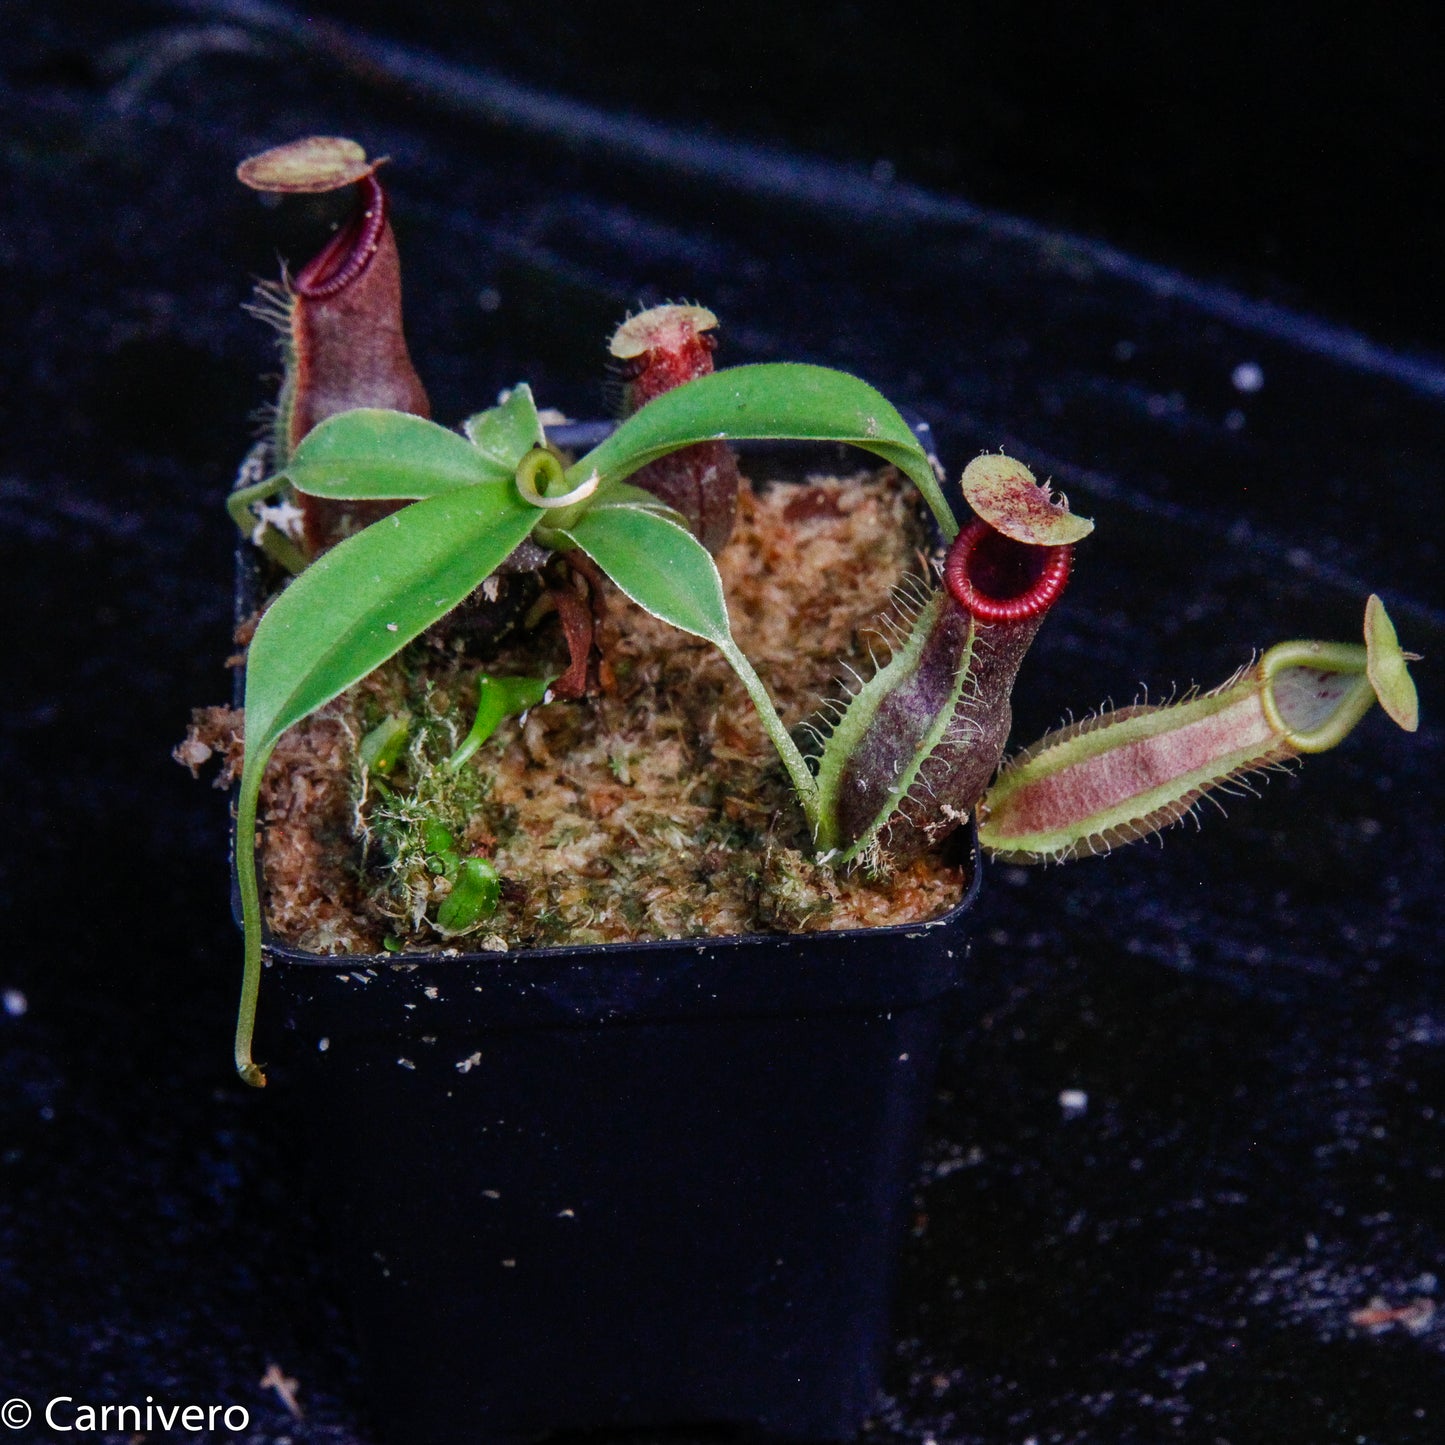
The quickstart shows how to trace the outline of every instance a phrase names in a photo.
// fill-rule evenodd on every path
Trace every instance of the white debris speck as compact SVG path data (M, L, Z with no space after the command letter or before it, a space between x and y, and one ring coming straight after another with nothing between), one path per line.
M1060 1092L1058 1096L1058 1102L1065 1118L1070 1119L1081 1117L1087 1112L1089 1100L1088 1094L1084 1091L1079 1089L1067 1089Z
M574 1218L576 1217L574 1209L569 1208L565 1208L560 1210L557 1217L562 1218Z
M262 504L252 509L258 520L251 534L251 544L259 546L268 527L295 541L300 541L303 536L303 512L287 499L276 505Z
M502 1266L506 1268L515 1268L517 1261L513 1258L506 1258L501 1261Z
M1234 368L1231 374L1231 382L1235 389L1243 393L1256 393L1264 386L1264 371L1256 362L1242 362Z
M933 1181L945 1178L960 1170L974 1167L983 1162L986 1156L980 1146L974 1145L965 1153L957 1149L947 1157L932 1165L929 1170Z
M426 986L424 989L425 996L429 999L434 1000L439 997L439 989L435 986Z
M1372 1334L1382 1333L1397 1324L1415 1336L1429 1331L1438 1310L1434 1300L1419 1296L1405 1305L1393 1306L1382 1296L1377 1295L1370 1300L1367 1307L1350 1312L1349 1320L1351 1324Z
M397 1062L400 1066L413 1071L417 1068L414 1062L404 1057L398 1057Z
M272 1362L268 1364L266 1373L258 1383L258 1388L274 1390L282 1403L293 1418L302 1419L304 1413L298 1401L298 1380L285 1374L277 1363Z
M3 994L3 1006L6 1013L11 1017L18 1018L24 1016L28 1009L28 1001L25 994L19 989L11 988L5 990Z
M177 763L188 768L194 776L198 776L199 770L213 755L213 750L199 739L189 735L172 750L172 756Z
M247 454L240 465L233 486L233 490L240 490L264 481L270 471L267 464L268 448L266 443L258 441Z
M482 1059L481 1051L476 1051L464 1059L457 1062L455 1066L458 1072L465 1074L478 1065Z
M485 579L482 585L482 592L487 601L495 603L498 599L500 588L500 577L494 574Z
M317 1047L320 1052L325 1052L329 1050L330 1044L329 1037L323 1037L319 1039Z
M538 420L545 427L564 426L570 424L571 420L565 413L556 408L549 407L538 409Z
M906 1051L898 1056L898 1062L906 1062L909 1058L909 1054Z
M496 1200L500 1198L500 1194L499 1191L491 1189L482 1190L483 1196L489 1199Z
M397 623L393 622L386 623L386 630L389 632L394 633L399 630Z

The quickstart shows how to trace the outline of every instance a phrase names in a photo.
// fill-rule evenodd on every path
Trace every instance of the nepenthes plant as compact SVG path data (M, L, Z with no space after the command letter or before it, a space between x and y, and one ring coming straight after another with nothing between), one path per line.
M526 383L452 430L435 423L402 336L400 270L377 167L353 141L313 137L251 158L238 173L253 188L280 193L354 189L355 212L313 262L268 295L283 336L287 372L259 477L231 495L232 516L292 576L259 619L246 656L244 760L236 805L236 857L245 935L245 968L234 1058L243 1079L263 1085L251 1038L261 970L262 922L254 844L261 779L280 737L460 607L501 608L503 590L523 579L560 617L570 656L564 675L482 680L475 726L450 762L461 767L503 717L553 697L580 698L605 675L582 594L605 578L648 613L716 648L740 679L786 772L820 862L882 873L976 818L987 851L1021 861L1060 860L1105 849L1179 821L1209 791L1254 770L1336 745L1376 701L1404 728L1418 725L1406 655L1377 596L1367 601L1363 643L1282 642L1219 688L1167 705L1120 708L1051 734L1003 765L1016 674L1092 526L1012 458L987 453L961 475L962 521L946 496L935 463L893 404L859 378L814 364L765 364L712 369L712 314L700 306L659 306L623 323L610 344L624 377L624 418L604 441L574 460L556 449ZM739 478L728 442L763 439L847 443L892 465L916 487L935 523L939 553L930 579L890 611L891 655L795 739L734 635L714 554L730 534ZM431 866L451 883L440 928L459 936L496 904L498 880L483 860L460 858L446 829L433 828L425 845ZM395 727L365 740L380 775L400 735Z

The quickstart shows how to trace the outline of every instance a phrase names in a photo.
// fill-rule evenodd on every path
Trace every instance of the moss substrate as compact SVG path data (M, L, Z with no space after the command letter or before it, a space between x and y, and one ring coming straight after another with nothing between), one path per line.
M754 710L727 665L710 646L653 619L609 586L598 636L612 686L580 702L552 702L511 720L456 774L443 764L471 724L478 673L560 673L566 656L554 621L481 662L458 640L424 639L284 737L268 770L262 796L264 886L269 927L289 943L323 953L529 947L777 931L819 931L918 922L955 905L966 881L961 867L932 855L880 876L838 872L811 861L803 817ZM924 529L914 494L890 469L857 477L743 489L735 534L718 558L736 638L769 687L786 725L797 730L826 699L842 697L848 667L866 676L887 645L875 628L896 587L923 572ZM441 937L432 919L449 885L429 869L423 834L428 820L452 831L458 852L491 858L504 880L500 908L465 936ZM228 774L239 766L238 713L204 708L178 757L193 764L209 749L226 754ZM410 717L410 745L381 783L360 762L359 742L385 718Z

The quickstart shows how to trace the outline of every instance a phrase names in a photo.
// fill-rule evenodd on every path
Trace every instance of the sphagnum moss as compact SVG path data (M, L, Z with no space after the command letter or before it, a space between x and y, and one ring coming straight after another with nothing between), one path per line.
M323 951L379 951L387 940L403 948L526 946L888 925L933 917L957 903L965 881L961 866L933 854L886 881L818 863L771 743L731 671L714 649L661 623L611 589L600 641L617 677L613 692L584 701L548 704L509 722L459 771L445 765L469 716L476 664L452 649L416 643L292 732L295 742L268 772L261 800L268 820L263 852L269 927L288 942ZM795 729L842 686L838 661L860 669L887 644L875 631L879 597L918 572L926 534L914 492L887 468L882 473L742 490L734 538L718 556L737 634L777 699L784 722ZM441 938L427 917L439 898L423 833L429 822L447 827L461 850L493 859L504 881L500 909L462 938ZM360 741L385 719L408 715L411 738L388 779L371 776L360 760ZM313 761L334 775L304 784L309 795L330 805L308 812L275 804ZM488 671L538 665L536 639L487 658ZM284 899L333 899L324 929L300 923ZM553 639L552 667L565 663L560 639Z

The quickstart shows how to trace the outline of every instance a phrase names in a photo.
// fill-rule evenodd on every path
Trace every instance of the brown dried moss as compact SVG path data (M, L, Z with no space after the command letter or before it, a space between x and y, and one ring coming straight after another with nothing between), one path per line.
M454 797L440 762L470 724L478 665L450 645L420 643L285 736L267 773L262 799L267 920L274 934L316 952L376 951L388 935L406 948L439 946L417 903L417 886L445 895L442 882L399 880L386 855L397 852L397 820L417 798L456 834L460 850L491 857L505 880L502 906L465 946L497 948L776 931L812 931L916 922L948 910L962 894L963 872L935 856L882 880L836 873L811 861L803 816L749 700L716 650L650 617L609 587L599 639L616 683L605 696L535 708L525 720L508 720L462 771L474 770ZM804 723L826 697L838 697L845 665L867 674L873 626L900 580L919 573L924 534L913 493L887 470L858 478L743 491L734 537L718 558L736 638L767 684L788 727ZM416 739L390 798L369 785L356 750L367 729L400 710L416 719ZM485 663L491 672L560 672L565 661L551 622L536 636ZM235 713L205 708L182 749L188 764L207 746L235 761Z

